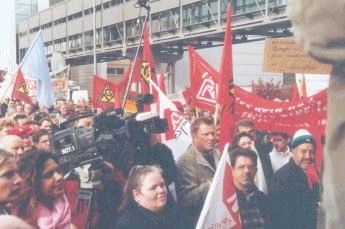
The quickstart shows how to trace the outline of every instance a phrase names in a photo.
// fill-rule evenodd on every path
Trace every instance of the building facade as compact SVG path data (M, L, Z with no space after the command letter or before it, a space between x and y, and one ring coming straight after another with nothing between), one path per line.
M42 30L48 59L54 51L63 52L67 63L78 68L92 66L93 60L93 37L95 31L96 41L97 63L107 62L125 58L132 59L136 51L145 20L146 10L138 6L137 1L115 0L65 0L55 4L51 7L21 22L18 27L19 47L19 59L23 58L38 30ZM181 59L188 45L198 48L208 48L222 45L224 32L224 25L226 6L231 2L233 9L233 25L234 43L239 43L262 39L267 36L286 36L290 34L290 24L286 17L285 8L288 0L210 0L206 1L196 0L181 0L177 1L165 0L151 0L150 5L150 12L148 19L154 51L158 62L174 65L177 60ZM89 77L89 75L72 75L72 79L79 79L83 77ZM94 3L95 1L95 29L93 25Z

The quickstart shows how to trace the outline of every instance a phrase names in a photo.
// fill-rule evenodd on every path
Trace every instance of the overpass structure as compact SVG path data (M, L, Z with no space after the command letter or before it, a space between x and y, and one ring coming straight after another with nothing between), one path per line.
M163 63L173 63L180 58L188 45L198 48L206 48L223 45L224 23L227 5L231 4L233 10L232 23L234 43L240 43L254 41L270 37L278 37L291 36L291 25L285 11L288 0L150 0L150 6L151 10L148 19L154 52L159 61ZM97 62L107 62L128 57L132 57L137 46L143 26L146 10L137 6L136 1L120 0L65 0L21 22L18 27L19 59L23 58L37 32L42 29L47 55L49 58L55 50L63 53L67 63L73 66L93 63L93 42L94 38L93 11L95 2L96 19L95 28Z

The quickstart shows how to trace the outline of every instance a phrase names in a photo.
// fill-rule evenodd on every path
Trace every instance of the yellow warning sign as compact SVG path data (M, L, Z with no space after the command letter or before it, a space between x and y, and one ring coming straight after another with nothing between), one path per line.
M111 91L110 84L106 84L99 98L99 101L104 102L113 102L111 103L115 102L115 100L114 93Z
M148 62L143 61L141 64L141 74L143 78L144 78L146 82L150 82L149 81L151 78L151 70Z
M26 83L23 83L19 85L16 89L16 91L22 93L26 95L29 95L29 92L27 88Z

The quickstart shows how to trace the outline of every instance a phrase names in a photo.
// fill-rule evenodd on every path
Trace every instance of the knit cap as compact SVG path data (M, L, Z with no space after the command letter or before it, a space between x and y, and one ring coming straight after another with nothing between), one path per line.
M308 131L304 129L300 129L298 130L297 130L293 137L292 141L291 142L291 148L293 149L297 147L299 145L305 143L310 143L314 145L315 148L316 146L316 142L314 138L309 131Z

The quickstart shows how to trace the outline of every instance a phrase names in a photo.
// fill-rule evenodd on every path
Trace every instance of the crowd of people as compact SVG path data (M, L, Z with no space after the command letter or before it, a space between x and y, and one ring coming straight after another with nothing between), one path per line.
M184 116L191 124L190 132L192 137L192 144L175 163L170 149L155 140L154 136L149 136L148 143L139 143L133 139L128 139L122 149L126 159L115 162L109 159L93 170L91 181L84 183L82 172L91 170L88 166L74 169L78 172L68 176L61 170L57 156L52 153L53 148L50 134L59 130L61 124L70 119L75 119L73 123L75 128L89 128L93 126L93 116L101 110L92 108L90 103L81 100L77 105L71 101L58 100L52 108L40 108L34 96L31 104L6 99L0 103L0 215L11 215L11 217L0 219L0 224L10 221L16 222L24 228L83 228L74 219L81 206L72 206L69 187L64 183L66 179L77 180L82 191L91 187L101 192L96 208L99 215L91 223L96 228L113 228L126 229L147 228L151 229L160 228L195 228L197 222L221 156L219 148L219 125L215 125L211 113L198 111L189 105L181 107ZM287 133L258 131L251 120L243 119L236 124L236 134L230 141L229 153L241 220L243 229L260 228L316 228L316 219L319 202L319 190L317 182L311 182L307 172L307 167L313 164L316 148L315 138L306 130L300 129L291 137ZM149 154L149 160L141 155L129 155L129 151L137 152L139 147ZM85 113L91 114L78 119L74 118Z

